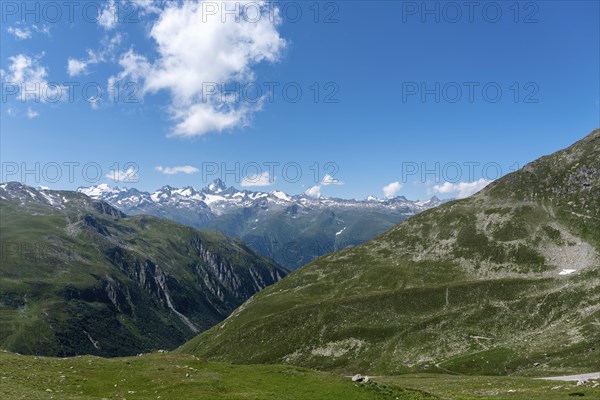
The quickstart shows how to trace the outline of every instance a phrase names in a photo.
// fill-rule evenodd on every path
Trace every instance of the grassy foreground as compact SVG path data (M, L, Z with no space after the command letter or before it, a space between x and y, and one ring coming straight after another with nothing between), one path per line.
M405 400L448 399L478 399L485 398L518 400L523 399L567 399L582 395L587 398L596 399L600 396L600 388L577 387L572 383L539 381L528 378L458 376L427 374L375 378L376 383L364 384L353 383L347 378L291 366L269 365L235 365L205 361L190 355L172 354L146 354L142 356L108 359L91 356L67 358L53 358L29 356L0 352L0 399L201 399L214 400L225 399L330 400L392 399Z
M387 385L364 385L352 383L350 379L297 367L272 365L236 365L207 362L189 355L147 354L142 356L110 359L88 356L68 358L54 358L26 356L0 352L0 399L59 399L63 400L78 399L174 399L205 399L209 400L232 399L322 400L329 399L395 399L418 400L436 398L413 390L405 390Z

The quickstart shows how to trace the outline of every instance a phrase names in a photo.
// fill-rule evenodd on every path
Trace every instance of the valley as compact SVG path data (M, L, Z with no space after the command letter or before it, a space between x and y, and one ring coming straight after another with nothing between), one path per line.
M291 270L296 269L323 255L362 243L380 234L413 215L444 203L436 197L423 201L412 201L400 196L381 199L371 196L365 200L316 197L303 194L291 196L280 191L263 192L237 189L232 186L228 187L221 179L217 179L198 191L192 187L176 188L165 186L151 193L131 188L111 187L105 184L91 187L80 187L78 191L92 198L104 201L128 215L151 215L167 219L199 229L216 230L228 236L239 238L257 253L274 261Z

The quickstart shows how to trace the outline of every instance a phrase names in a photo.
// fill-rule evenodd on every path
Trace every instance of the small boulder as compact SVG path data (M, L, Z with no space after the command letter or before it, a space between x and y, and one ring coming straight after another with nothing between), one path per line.
M353 382L361 382L365 379L364 378L361 374L357 374L353 376L352 379Z

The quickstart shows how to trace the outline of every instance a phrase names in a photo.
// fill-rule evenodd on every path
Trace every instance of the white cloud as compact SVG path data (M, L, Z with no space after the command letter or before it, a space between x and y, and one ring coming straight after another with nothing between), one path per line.
M321 187L320 185L316 185L307 189L305 192L306 195L312 197L316 198L320 198L321 196L321 191L320 193Z
M68 64L67 69L69 76L72 77L79 75L85 72L87 67L87 63L85 61L69 58L68 60Z
M97 21L100 26L107 30L110 30L114 28L118 22L117 7L114 0L110 0L103 9L102 9Z
M385 197L389 198L390 197L394 197L400 190L403 186L400 182L396 181L395 181L383 187L382 189Z
M305 191L306 195L317 198L321 197L321 190L323 186L336 185L344 185L344 182L333 177L332 175L326 174L323 178L318 184L311 187Z
M108 81L108 86L110 90L118 81L128 79L135 82L143 81L144 77L149 75L152 67L145 57L136 53L132 49L121 55L119 60L119 64L122 68L122 71L116 76L111 76ZM144 95L143 88L138 93L142 96Z
M39 113L34 110L30 107L28 107L27 112L27 116L30 120L31 119L35 118L39 116Z
M48 85L47 78L48 73L45 67L40 65L39 61L43 54L35 58L30 57L24 54L20 54L9 57L10 64L8 68L9 72L2 71L2 76L5 83L17 86L20 101L32 100L38 102L44 102L49 98L57 98L58 91L62 89L52 85Z
M27 27L26 26L23 30L17 27L10 27L6 30L10 33L14 35L17 39L22 40L31 38L32 34L31 30Z
M253 187L270 186L274 184L275 180L271 178L269 173L270 172L266 171L259 174L255 174L249 175L243 178L241 184L242 187Z
M50 31L49 27L45 25L40 27L34 24L30 26L23 26L22 28L17 26L13 27L8 27L7 29L8 33L14 35L16 39L21 40L30 39L33 35L34 32L40 33L44 34L48 36L50 35Z
M235 6L243 10L245 5L260 6L263 12L271 13L260 18L239 18L219 12L215 15L207 15L206 6L224 7L225 2L205 2L196 0L168 3L160 13L149 34L156 43L157 59L153 62L131 50L121 57L120 64L123 68L119 75L109 78L109 86L120 80L126 79L139 81L141 89L140 94L155 93L164 90L171 94L170 111L175 124L170 136L195 137L214 131L220 132L245 125L253 113L261 109L262 102L237 101L219 92L219 85L238 83L242 85L251 81L254 77L253 67L262 61L278 62L286 42L281 38L277 29L280 23L279 15L273 11L273 5L264 0L252 1L248 0L236 1ZM208 85L217 85L216 90L208 90Z
M139 181L139 177L137 173L137 168L130 167L124 170L111 170L111 172L104 177L115 182L120 182L135 183Z
M45 81L47 74L45 67L39 66L39 58L32 58L23 54L18 54L18 55L9 57L10 64L9 67L10 74L6 76L5 81L8 82L18 83L29 82L36 82Z
M83 59L77 59L70 56L67 63L67 71L70 77L72 77L87 73L87 69L89 65L101 63L114 58L114 54L117 47L122 42L122 37L120 33L117 33L111 37L107 36L100 41L101 45L100 50L96 51L87 48L87 57Z
M161 9L159 6L161 0L129 0L134 4L136 8L135 9L138 14L142 16L149 14L156 14L160 13Z
M157 166L155 169L159 172L169 175L178 174L178 173L191 174L199 172L199 169L195 167L188 165L184 165L186 166L181 166L167 167Z
M323 178L321 182L321 185L327 186L330 185L343 185L344 183L343 181L339 180L328 174L326 174Z
M432 187L432 192L436 193L445 194L455 194L458 199L465 198L479 191L491 183L492 180L481 178L479 180L472 182L461 182L455 183L445 182L441 185L436 185Z
M246 116L249 112L247 108L243 107L238 109L234 109L222 107L218 107L212 104L200 103L183 109L173 108L172 110L176 120L180 121L174 128L172 132L169 136L177 136L190 137L200 135L212 131L220 132L224 130L233 128L237 126L242 126L247 124Z

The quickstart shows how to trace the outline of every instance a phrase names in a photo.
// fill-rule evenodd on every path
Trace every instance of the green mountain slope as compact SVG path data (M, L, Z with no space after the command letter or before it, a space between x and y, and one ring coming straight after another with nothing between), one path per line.
M142 216L128 217L107 204L75 192L39 190L15 182L0 185L0 217L2 249L0 275L0 346L5 349L26 354L60 355L89 354L108 356L132 354L158 348L172 348L222 320L253 294L283 277L286 271L272 262L256 255L241 242L212 232L202 232L160 218Z
M224 322L190 341L179 350L214 359L246 363L289 363L323 369L391 374L420 370L434 370L485 374L534 373L597 369L600 354L600 131L596 130L569 148L533 162L522 169L499 180L474 196L423 212L367 243L317 260L256 295Z

